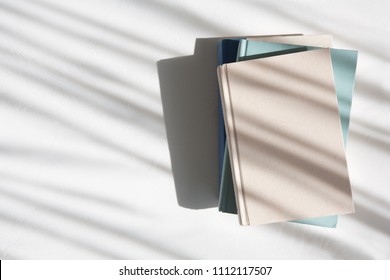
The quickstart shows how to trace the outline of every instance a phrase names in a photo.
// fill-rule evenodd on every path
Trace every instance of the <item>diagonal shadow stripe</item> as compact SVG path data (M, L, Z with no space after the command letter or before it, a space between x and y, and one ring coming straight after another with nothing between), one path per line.
M171 171L168 167L160 163L139 154L134 151L129 150L117 144L110 140L103 138L96 133L85 128L79 126L61 117L48 112L45 112L38 108L30 104L27 104L3 93L0 96L0 102L12 106L10 107L16 109L21 108L25 108L25 111L35 116L43 119L47 121L53 121L58 124L74 132L80 136L86 139L127 157L133 159L137 160L145 164L155 168L160 171L170 173Z
M23 35L15 29L5 26L0 25L0 32L10 37L18 42L33 48L37 50L53 57L60 60L65 63L70 64L94 76L108 80L112 82L128 88L133 90L134 93L141 94L155 101L160 101L160 99L154 92L147 89L129 81L121 78L109 71L100 67L99 65L88 63L90 62L81 61L65 54L48 47L44 44L24 34Z
M41 77L35 73L9 64L0 62L0 66L8 71L46 87L62 95L67 98L73 97L78 101L90 106L99 111L112 116L127 124L132 119L131 116L137 120L130 123L142 129L146 132L155 136L159 136L163 135L163 119L161 115L149 109L119 97L112 95L107 91L94 86L80 80L65 73L60 72L52 67L40 65L38 62L28 60L29 64L34 66L47 72L48 71L58 77L69 81L71 85L77 85L83 89L79 93L68 89L60 83L54 82L48 79ZM0 47L0 53L12 55L12 53ZM107 102L98 101L96 95L100 96ZM116 109L110 107L108 103L115 104ZM120 111L118 107L123 108ZM24 56L23 60L27 60ZM143 123L140 122L142 119Z
M158 44L154 41L145 39L144 37L138 36L132 33L129 33L124 30L119 29L104 23L98 21L93 19L66 9L58 5L54 5L54 4L37 0L29 0L25 2L27 2L34 5L55 13L65 16L69 18L97 28L110 34L114 34L117 36L129 41L130 44L137 43L142 45L146 45L155 49L164 51L170 54L177 54L177 51L162 44Z
M91 193L85 193L81 191L76 190L76 188L71 189L62 187L64 186L60 183L61 187L42 181L9 174L2 171L0 171L0 180L5 180L14 182L28 186L29 188L40 189L50 193L59 194L67 196L73 198L82 199L87 202L92 202L97 203L123 211L130 213L135 213L140 214L136 209L127 204L121 202L117 200L112 199ZM83 189L82 187L78 189Z
M38 24L47 29L53 30L56 32L60 32L65 35L76 39L81 42L87 43L93 46L98 46L103 48L117 55L123 56L127 59L130 59L146 66L150 66L155 61L150 57L138 52L131 51L126 48L120 46L116 46L110 43L104 41L95 37L75 31L72 29L42 18L21 10L10 5L0 2L0 8L9 13L11 13L21 18L22 19L30 21L31 23Z
M75 214L67 209L62 209L41 201L37 201L31 198L26 195L18 194L14 191L10 191L0 185L0 195L21 202L26 205L30 205L69 220L75 223L86 225L97 230L131 241L138 243L138 244L150 249L167 255L173 258L182 259L188 259L188 257L178 252L173 251L165 246L160 244L158 244L129 230L125 230L120 227L106 224L100 220L92 218L85 219L81 216ZM109 253L107 251L99 247L95 247L87 246L91 249L107 254ZM46 232L53 232L53 231L39 227ZM85 247L85 243L79 241L77 242ZM114 257L112 254L109 254L110 259ZM4 213L1 217L7 217ZM28 220L23 222L28 224ZM73 243L78 241L74 240Z
M375 56L380 59L389 59L389 56L384 52L381 54L371 45L366 44L358 41L350 36L347 32L343 33L340 32L335 29L330 30L324 27L320 22L328 22L325 20L319 21L307 20L302 13L300 17L292 14L289 11L274 4L275 2L270 3L264 1L260 2L252 0L242 2L247 4L252 7L262 11L267 11L280 18L284 20L288 19L288 20L299 23L305 26L309 26L314 29L320 32L325 33L332 33L340 37L343 41L356 46L361 50L363 50ZM340 23L343 25L347 25L344 19ZM299 10L299 3L294 4L298 6L295 10ZM348 24L357 28L355 23ZM301 6L303 12L305 9ZM332 18L333 22L336 18Z

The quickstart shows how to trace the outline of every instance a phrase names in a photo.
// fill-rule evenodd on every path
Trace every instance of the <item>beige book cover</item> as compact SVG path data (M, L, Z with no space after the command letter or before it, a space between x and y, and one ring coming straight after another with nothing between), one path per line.
M238 212L241 225L261 224L324 216L352 213L354 209L343 142L329 49L316 50L227 64L218 67L218 74L227 133Z

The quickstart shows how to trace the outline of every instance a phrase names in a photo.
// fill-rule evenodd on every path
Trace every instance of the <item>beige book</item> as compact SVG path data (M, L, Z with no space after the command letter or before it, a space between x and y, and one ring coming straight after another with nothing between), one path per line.
M343 142L329 49L322 49L221 65L218 69L218 77L220 85L231 163L239 217L241 225L261 224L324 216L352 213L354 209Z

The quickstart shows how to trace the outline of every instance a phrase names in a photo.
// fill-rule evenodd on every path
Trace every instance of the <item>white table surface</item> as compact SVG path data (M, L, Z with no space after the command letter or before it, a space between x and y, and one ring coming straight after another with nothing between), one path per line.
M0 0L0 259L160 259L386 259L390 257L390 1L302 1L238 1L218 0L184 1L103 0L63 1L31 0ZM206 73L199 73L199 79L181 82L184 94L163 95L163 104L156 61L170 58L176 72L163 69L163 75L182 77L181 71L189 71L178 57L185 56L191 60L197 38L238 35L282 33L333 34L335 47L359 50L356 90L353 101L347 157L357 213L340 217L337 230L287 223L250 227L240 227L236 216L219 213L215 207L216 173L216 95L207 96L200 91L199 98L184 88L199 88L201 78L207 79Z

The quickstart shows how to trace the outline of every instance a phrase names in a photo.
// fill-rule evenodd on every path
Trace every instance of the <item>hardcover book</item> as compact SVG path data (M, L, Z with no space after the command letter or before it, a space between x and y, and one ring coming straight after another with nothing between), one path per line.
M276 35L254 36L249 36L245 37L253 41L270 42L296 45L300 45L322 47L332 47L332 35L314 35L292 34L286 34L284 35ZM243 37L235 37L233 38L229 38L221 39L218 46L218 65L226 63L236 62L238 49L240 40L245 38ZM222 112L221 102L219 99L218 106L218 119L219 141L219 182L221 185L222 169L224 159L226 136ZM265 53L265 50L261 51ZM270 51L276 51L275 49Z
M228 142L238 212L241 225L269 223L350 213L354 210L343 143L342 133L333 74L332 63L329 49L319 49L227 64L218 67L218 76L221 92Z
M343 131L344 144L346 145L347 139L351 105L357 60L357 52L350 50L331 49L331 54L339 108L340 117ZM223 212L232 213L237 213L232 177L228 153L226 148L222 171L223 173L220 189L219 210ZM277 44L271 44L262 42L257 42L252 39L248 40L241 40L239 56L238 60L244 60L250 58L269 56L283 48L288 49L291 45ZM332 216L328 217L321 217L296 221L295 222L327 227L335 227L337 224L337 216ZM326 41L326 36L322 35L325 43ZM269 53L264 53L264 51L272 51ZM308 49L316 49L309 46ZM320 43L317 37L317 43ZM281 39L286 40L286 38Z

